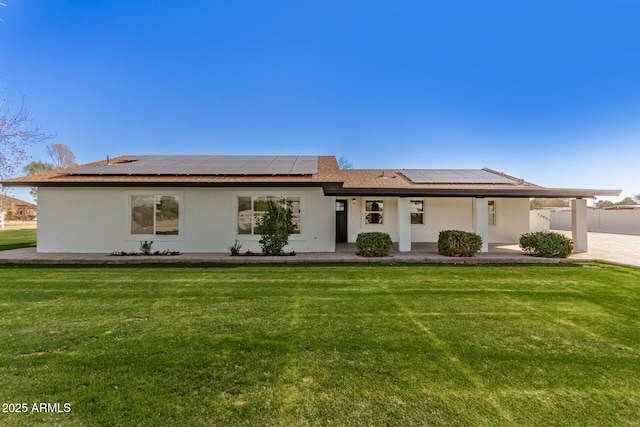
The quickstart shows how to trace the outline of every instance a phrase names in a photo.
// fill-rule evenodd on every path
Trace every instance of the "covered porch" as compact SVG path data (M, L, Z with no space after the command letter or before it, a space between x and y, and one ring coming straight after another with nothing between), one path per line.
M407 253L433 247L438 238L439 232L445 230L459 230L473 232L481 236L483 241L481 253L488 253L500 250L501 241L517 245L521 235L530 231L529 202L530 198L553 198L572 199L572 236L575 252L586 252L588 248L586 199L598 196L619 196L620 190L560 188L546 188L500 172L486 168L478 170L442 169L355 170L342 170L342 184L330 184L323 187L325 196L334 196L342 212L336 215L336 242L355 242L358 234L363 232L376 231L388 233L396 244L398 253ZM346 225L339 223L339 218L347 218Z
M481 236L483 244L480 252L507 252L519 249L517 244L509 243L490 243L489 231L491 224L495 224L495 219L490 216L496 215L495 205L491 206L488 197L475 197L473 201L472 215L473 219L473 232ZM398 236L397 249L401 252L407 252L434 249L430 246L434 244L437 253L437 243L423 242L412 242L411 224L409 219L411 215L410 198L398 198ZM588 235L587 206L585 198L571 200L571 223L572 227L571 238L574 244L574 253L583 253L588 251Z
M336 198L336 252L350 250L348 241L353 245L359 233L371 231L388 232L394 242L394 250L400 253L437 253L437 242L439 231L453 229L473 232L481 236L483 243L480 253L507 253L514 251L519 251L518 242L521 235L530 231L529 206L530 198L523 195L505 197L504 192L497 193L493 192L485 196L469 197L454 197L450 195L435 197L431 194L418 194L411 196L389 197L389 195L369 195L347 198ZM588 251L588 237L587 204L585 198L581 197L571 200L572 213L571 217L572 231L570 237L574 243L574 253L583 253ZM540 197L541 190L537 189L530 197ZM558 194L545 188L544 195ZM416 225L416 216L423 222Z

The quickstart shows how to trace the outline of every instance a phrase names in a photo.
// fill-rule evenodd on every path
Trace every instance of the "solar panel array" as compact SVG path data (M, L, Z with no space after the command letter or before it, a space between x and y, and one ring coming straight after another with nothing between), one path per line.
M484 170L457 170L417 169L403 169L399 171L414 183L427 184L435 183L470 184L516 184L514 180L504 176Z
M158 155L130 156L125 163L118 163L110 165L90 166L65 172L74 175L268 175L301 175L316 174L318 170L318 156L257 156L173 155L164 156Z

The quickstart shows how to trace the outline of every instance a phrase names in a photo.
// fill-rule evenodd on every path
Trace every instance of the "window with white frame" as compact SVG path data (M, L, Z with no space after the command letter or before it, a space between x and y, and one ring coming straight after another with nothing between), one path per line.
M280 204L282 200L285 200L291 212L291 216L294 227L294 234L301 234L301 198L298 196L269 196L241 196L237 198L237 234L242 235L252 235L257 234L256 227L260 224L270 205L275 205Z
M133 235L179 235L180 229L179 219L180 213L180 204L179 197L175 195L130 195L130 233Z
M411 215L410 219L412 225L424 225L424 200L410 200L410 215Z
M382 200L365 200L365 224L370 225L382 225L384 218L383 219L384 211L384 205Z
M496 225L496 202L492 200L491 200L487 202L488 206L488 225Z

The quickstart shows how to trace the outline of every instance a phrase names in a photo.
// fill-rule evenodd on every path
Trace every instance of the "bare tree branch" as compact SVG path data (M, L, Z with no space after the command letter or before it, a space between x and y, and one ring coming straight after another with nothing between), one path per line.
M32 121L29 117L29 112L24 107L24 98L18 112L14 114L10 112L8 108L4 107L5 101L3 98L0 102L0 179L5 179L14 176L21 166L24 161L28 159L27 149L34 145L49 140L55 136L44 132L40 126L32 126Z
M75 165L75 155L69 147L63 144L59 143L54 143L47 147L47 152L53 162L54 169L67 168Z
M338 165L340 169L351 169L353 166L351 162L343 156L341 156L338 160Z

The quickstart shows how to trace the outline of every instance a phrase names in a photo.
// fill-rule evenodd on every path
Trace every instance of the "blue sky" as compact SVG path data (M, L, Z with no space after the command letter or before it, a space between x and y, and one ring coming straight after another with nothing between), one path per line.
M390 1L235 1L1 0L8 5L0 8L0 80L7 105L16 109L23 98L34 122L57 134L56 141L71 146L80 164L125 154L312 154L345 156L357 168L493 168L548 187L623 189L622 197L640 193L640 24L640 2L633 0L579 1L458 1L454 0ZM47 159L43 146L32 149L33 159Z

